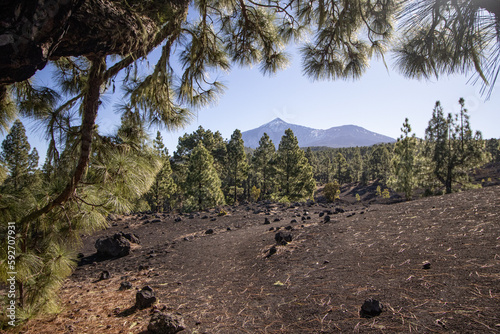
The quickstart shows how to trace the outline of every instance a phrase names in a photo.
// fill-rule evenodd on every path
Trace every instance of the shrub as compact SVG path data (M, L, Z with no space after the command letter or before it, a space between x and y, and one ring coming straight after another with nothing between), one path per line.
M259 199L261 191L260 188L255 188L257 187L253 186L250 191L250 196L252 201L255 202Z
M329 202L333 202L340 197L340 186L336 180L325 185L324 190L324 196Z

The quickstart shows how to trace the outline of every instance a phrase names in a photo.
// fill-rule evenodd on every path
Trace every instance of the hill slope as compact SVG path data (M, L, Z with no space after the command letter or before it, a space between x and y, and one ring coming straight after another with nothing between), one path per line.
M242 136L246 147L254 148L258 147L260 138L267 133L277 148L286 129L291 128L298 140L301 147L322 146L335 148L342 147L369 146L379 143L395 142L393 138L369 131L361 127L353 125L347 125L329 128L325 130L309 128L304 126L287 123L279 118L278 118L255 129L242 132Z
M65 310L57 317L30 321L22 332L26 334L79 333L145 333L152 309L138 310L133 309L136 290L148 285L155 291L160 303L157 308L181 314L188 328L187 333L418 333L500 333L500 304L499 207L500 185L486 188L390 205L360 203L342 206L345 211L334 214L337 205L312 203L305 205L252 204L225 208L229 214L219 218L214 210L182 216L163 214L155 216L129 216L113 221L112 227L85 239L82 253L89 259L95 251L94 242L98 237L124 231L140 236L141 245L135 245L131 254L115 260L90 261L80 266L66 282L60 294ZM384 306L384 312L376 318L364 319L359 316L360 308L366 298L378 299ZM276 246L275 235L277 227L283 232L285 226L291 226L292 242L283 246ZM129 281L134 289L119 291L120 283ZM97 280L104 269L112 276L105 280ZM430 268L424 269L424 262L430 263ZM276 253L269 252L274 244ZM325 216L332 218L325 224Z

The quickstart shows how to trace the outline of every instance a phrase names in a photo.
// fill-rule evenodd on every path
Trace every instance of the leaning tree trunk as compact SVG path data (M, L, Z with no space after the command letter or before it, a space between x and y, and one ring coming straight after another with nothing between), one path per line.
M11 43L1 43L4 35L0 34L0 86L29 78L37 69L44 68L46 61L65 56L84 56L90 60L91 66L82 104L82 116L80 154L77 165L65 189L46 206L25 216L21 221L29 226L30 222L49 212L55 207L67 201L73 195L78 184L82 179L90 161L93 132L97 115L101 90L103 84L137 59L147 54L156 46L166 39L176 40L182 24L186 17L189 0L168 0L171 20L161 26L146 16L141 16L136 12L132 13L129 8L135 2L130 0L127 9L117 6L124 3L101 0L86 0L82 3L68 0L57 0L63 3L69 2L73 7L58 6L50 7L55 1L35 1L24 0L8 6L9 12L1 12L0 17L2 25L8 13L12 14L9 34ZM125 56L121 60L108 69L106 67L106 56L111 54ZM61 35L58 28L49 29L60 20L67 25L66 29ZM11 60L6 65L3 50L10 47L13 51ZM34 40L44 40L48 42L38 45L23 40L30 38ZM42 34L37 16L48 26ZM28 28L23 30L16 25L17 21L25 21ZM31 58L26 56L31 52L38 56ZM63 21L60 16L70 16ZM16 42L23 47L18 50Z

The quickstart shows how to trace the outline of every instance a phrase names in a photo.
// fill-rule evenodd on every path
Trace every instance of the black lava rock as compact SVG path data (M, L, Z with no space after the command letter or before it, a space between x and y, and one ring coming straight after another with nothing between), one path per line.
M145 287L136 293L136 300L135 307L138 309L144 309L150 307L157 300L153 291L151 287L147 286L145 286Z
M380 315L383 310L383 306L379 301L370 298L370 299L365 300L365 301L362 306L360 312L360 316L363 318L371 318Z
M156 310L153 314L148 325L148 333L155 334L174 334L184 330L185 326L183 318L181 316L168 313L164 313Z
M286 245L287 243L292 241L292 234L288 232L286 232L280 231L275 234L275 241L280 245Z

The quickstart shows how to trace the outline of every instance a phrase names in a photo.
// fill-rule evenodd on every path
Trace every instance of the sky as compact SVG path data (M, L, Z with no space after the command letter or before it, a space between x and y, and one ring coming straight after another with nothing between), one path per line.
M487 101L485 96L480 94L480 85L469 84L470 75L443 76L438 79L428 80L407 79L392 68L388 54L389 70L385 67L382 61L372 61L370 69L357 81L314 81L302 75L300 56L295 55L288 68L272 76L263 76L257 66L253 68L235 68L229 73L220 75L220 79L228 88L216 104L197 111L191 123L183 129L173 132L161 131L166 146L171 154L175 151L179 137L186 133L192 133L200 126L213 131L220 131L224 138L229 138L235 129L246 131L260 126L278 117L289 123L320 129L351 124L394 138L400 137L403 121L408 117L414 133L419 137L423 137L434 106L436 101L440 100L445 113L457 113L460 109L458 101L462 96L470 115L470 122L473 130L481 130L484 139L500 137L500 83ZM119 97L107 96L105 106L99 110L98 122L100 130L111 133L116 130L119 124L119 118L114 109ZM31 146L36 146L40 156L40 166L43 162L47 146L42 133L35 131L35 125L23 119ZM46 69L35 76L43 83L51 79ZM153 139L158 129L150 128ZM0 136L1 141L5 134Z

